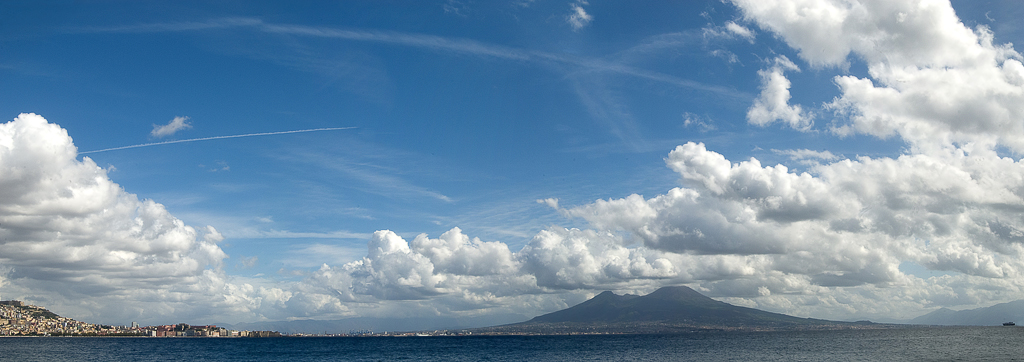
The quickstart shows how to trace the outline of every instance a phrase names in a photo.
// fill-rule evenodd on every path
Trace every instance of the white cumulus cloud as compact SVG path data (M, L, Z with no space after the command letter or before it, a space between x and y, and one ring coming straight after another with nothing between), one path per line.
M808 130L812 125L814 118L799 105L789 105L791 83L784 74L785 70L794 71L800 71L794 63L784 56L780 56L774 59L774 64L770 68L757 71L762 83L761 92L748 111L747 118L750 123L761 126L766 126L778 121L785 123L796 130Z
M190 123L188 123L189 117L179 117L181 116L173 118L167 125L153 125L153 129L150 133L151 137L160 138L172 135L183 129L188 129L192 127Z
M867 64L869 76L840 75L833 78L841 93L828 107L850 121L834 127L833 131L841 135L860 133L881 137L898 135L920 151L955 144L975 143L991 147L997 143L1019 152L1024 149L1024 69L1020 54L1008 44L995 44L992 33L983 25L971 30L961 22L947 1L921 0L888 1L884 0L805 0L789 1L733 0L749 20L774 33L799 52L800 57L815 67L847 67L854 56ZM781 73L768 72L776 90L785 89Z
M108 178L105 170L86 157L81 162L76 159L77 151L66 131L35 114L22 114L12 121L0 125L0 262L7 270L8 287L16 289L31 286L33 291L63 304L88 297L103 298L153 298L170 295L208 283L217 283L223 277L216 273L226 255L216 243L224 238L212 227L198 229L188 226L168 213L162 205L150 200L141 200L122 189Z
M907 155L896 158L861 158L814 166L813 173L793 173L782 165L764 166L754 159L735 163L699 144L688 143L671 152L665 162L681 176L683 186L649 199L634 195L619 199L604 200L568 209L570 215L584 218L601 231L626 230L641 239L645 247L670 253L700 254L708 256L749 255L737 267L753 269L751 273L697 276L714 295L757 297L762 286L773 292L828 295L848 286L880 291L878 295L894 294L885 288L944 288L959 303L972 294L962 285L946 284L970 279L982 285L1012 285L1006 292L1019 299L1024 280L1024 220L1019 215L1024 209L1024 163L985 152L974 153L961 149L942 155ZM907 262L956 274L957 278L933 279L928 283L900 272L900 264ZM943 300L923 292L918 302L942 304ZM880 299L869 302L875 307L889 302Z

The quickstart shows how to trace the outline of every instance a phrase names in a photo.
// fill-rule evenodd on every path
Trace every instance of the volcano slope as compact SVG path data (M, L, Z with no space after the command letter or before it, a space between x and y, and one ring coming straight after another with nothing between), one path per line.
M733 305L711 299L686 286L662 287L646 296L619 295L606 291L573 307L539 316L525 322L500 326L475 329L473 333L492 334L647 334L680 333L715 330L806 330L866 328L885 328L885 326L869 322L844 322L807 318L802 318Z

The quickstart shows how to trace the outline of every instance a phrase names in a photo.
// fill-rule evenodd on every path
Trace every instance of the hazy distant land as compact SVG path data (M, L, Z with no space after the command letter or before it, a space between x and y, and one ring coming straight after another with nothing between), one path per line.
M193 326L182 324L159 326L115 326L84 323L57 315L42 307L23 304L17 301L0 301L0 335L147 336L272 336L281 333L288 335L390 335L418 331L433 335L464 334L512 334L535 335L588 334L656 334L687 333L697 331L754 331L900 328L924 325L999 325L1005 322L1024 321L1024 300L999 304L990 307L958 311L943 308L910 320L905 323L875 323L868 321L849 322L797 317L729 304L709 298L687 286L662 287L647 295L619 295L606 291L575 306L523 321L526 316L510 314L463 318L445 317L401 318L374 318L362 317L333 320L302 320Z
M849 322L797 317L729 304L712 299L684 286L663 288L644 296L615 294L607 291L575 306L524 321L526 317L513 314L473 318L353 318L337 320L302 320L275 322L240 323L233 326L237 328L277 330L286 333L340 333L359 332L379 335L388 332L445 330L478 334L599 334L607 333L622 334L683 333L705 330L817 330L909 327L916 325L998 325L1006 321L1024 321L1024 313L1015 312L1014 306L1024 307L1024 301L1000 304L991 307L959 312L942 309L903 323L875 323L868 321Z

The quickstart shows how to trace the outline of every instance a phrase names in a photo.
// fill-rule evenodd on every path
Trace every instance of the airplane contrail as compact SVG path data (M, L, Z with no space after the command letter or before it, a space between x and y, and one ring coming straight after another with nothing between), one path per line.
M80 152L77 154L87 154L134 148L180 143L212 140L234 138L275 135L310 132L325 131L344 130L358 128L356 127L339 127L335 128L322 128L299 130L245 134L237 135L219 136L169 141L132 145L97 150Z

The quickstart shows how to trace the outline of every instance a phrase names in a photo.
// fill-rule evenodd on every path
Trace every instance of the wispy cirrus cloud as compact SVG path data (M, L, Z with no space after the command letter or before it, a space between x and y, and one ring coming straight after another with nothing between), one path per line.
M260 25L262 21L254 18L234 17L221 18L198 22L188 22L156 23L127 25L105 26L69 27L64 30L73 33L142 33L191 31L228 28Z
M756 35L752 30L737 23L732 21L727 21L724 26L709 26L703 29L703 35L705 38L734 39L738 38L746 40L751 43L753 43Z
M285 257L280 261L289 267L296 268L311 268L320 267L323 263L328 262L333 265L347 263L362 258L366 252L366 248L364 245L354 246L343 246L318 243L304 245L298 246L287 251ZM372 235L367 235L365 239L369 239Z
M588 14L582 5L588 5L587 1L578 1L571 5L572 12L567 16L566 20L572 27L574 31L578 31L588 25L593 19L592 15Z
M662 73L650 71L623 64L600 59L573 56L507 47L464 39L454 39L429 35L371 31L358 31L290 25L264 25L262 30L273 33L322 37L361 41L383 42L429 49L452 51L467 54L503 59L534 62L550 62L580 67L585 70L620 74L718 94L732 98L748 99L752 96L726 87L714 86Z
M197 138L140 144L116 147L90 151L78 152L79 155L127 149L153 146L180 143L204 141L213 140L235 138L277 135L298 133L328 131L352 129L356 127L336 127L332 128L323 128L287 131L271 132L255 133Z
M369 238L372 235L368 233L356 233L348 231L314 232L295 232L284 230L272 230L263 231L252 231L254 232L238 235L231 235L234 237L255 238L286 239L359 239L364 240Z
M816 160L833 161L839 159L840 157L835 155L829 151L816 151L807 149L783 150L772 149L771 151L776 154L785 155L794 160L800 161L805 160Z
M755 97L751 94L728 87L707 84L684 78L632 66L623 61L619 55L612 55L613 60L524 49L486 43L468 39L452 38L421 34L370 30L360 30L267 23L255 18L223 18L200 22L169 23L103 28L74 28L78 32L184 32L207 31L222 29L247 29L268 34L390 44L439 52L459 54L545 66L570 78L574 87L587 111L604 127L630 149L636 151L647 149L648 142L642 136L628 108L600 86L592 88L603 81L593 75L623 76L713 94L731 101L747 102ZM317 58L292 55L284 56L274 53L270 58L278 62L301 69L327 70L336 69L328 64L337 60L326 61ZM591 17L584 12L580 22L589 22ZM448 201L446 195L436 194L436 198ZM374 84L374 82L362 81L353 84ZM586 2L575 2L574 6L581 7ZM349 74L367 74L366 70ZM580 82L588 83L582 88Z
M836 155L829 151L818 151L806 149L796 149L784 150L772 149L771 151L776 154L786 156L791 160L799 164L810 166L816 166L821 164L824 162L833 162L844 158L840 155Z
M258 263L258 256L253 256L251 257L243 257L239 259L239 261L236 265L236 267L244 269L251 269L255 267Z
M711 85L658 72L651 71L616 62L601 59L575 56L509 47L466 39L452 38L421 34L368 30L355 30L297 25L268 23L256 18L220 18L202 22L163 23L105 27L84 27L68 28L69 33L121 33L202 31L235 28L248 28L264 33L336 39L392 44L439 51L445 51L498 59L538 63L552 63L577 67L584 71L603 72L628 76L716 94L729 98L748 100L752 95L731 88Z
M278 157L292 158L298 162L313 162L322 168L339 172L347 178L359 181L362 186L350 186L365 192L390 197L426 197L450 203L455 200L439 192L413 183L400 176L398 171L372 163L357 162L329 157L325 155L316 153L303 152L296 154Z

